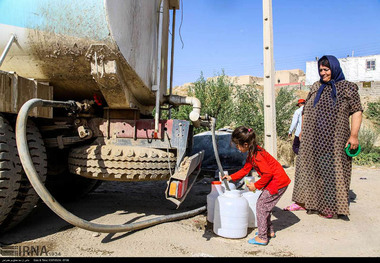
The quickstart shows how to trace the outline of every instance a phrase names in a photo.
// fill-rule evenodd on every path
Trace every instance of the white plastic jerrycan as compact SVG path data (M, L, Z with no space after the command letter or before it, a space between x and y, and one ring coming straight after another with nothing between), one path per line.
M242 195L248 202L249 206L248 225L249 228L256 228L257 226L257 222L256 209L257 201L262 192L263 191L257 190L254 192L244 190L246 191L243 191Z
M212 181L211 184L211 191L207 196L207 221L213 223L214 219L214 210L215 202L218 196L223 194L222 186L222 182L218 181Z
M214 211L214 222L213 229L214 233L220 236L228 238L242 238L247 235L248 221L248 217L249 207L248 202L242 195L242 191L236 190L230 190L232 191L227 191L221 195L216 199Z
M218 174L219 179L222 183L222 189L224 193L226 191L226 187L224 182L222 180L222 176L221 171L220 173L218 169L216 172L217 176ZM236 189L236 185L232 183L227 181L228 187L229 185L229 190L234 190ZM228 171L224 171L224 175L228 175Z
M230 190L236 190L236 185L232 183L228 182L227 181ZM222 180L221 184L223 193L229 190L226 189L226 188L225 184Z

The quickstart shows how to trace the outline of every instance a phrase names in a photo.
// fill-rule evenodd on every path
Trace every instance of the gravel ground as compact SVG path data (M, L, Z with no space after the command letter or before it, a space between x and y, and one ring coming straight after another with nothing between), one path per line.
M31 215L13 230L0 236L1 247L14 246L22 252L20 256L36 256L56 256L66 259L73 257L376 257L380 256L380 207L378 190L380 186L380 168L354 166L350 194L351 203L349 221L338 219L325 219L315 215L307 215L304 211L290 212L281 209L291 203L292 183L273 211L272 220L278 236L271 240L266 247L250 245L247 241L252 238L256 230L250 228L246 237L239 239L228 239L215 235L212 230L212 225L206 221L206 212L191 218L172 222L164 223L141 230L115 234L95 233L75 227L62 220L43 204L39 205ZM186 211L206 205L206 195L211 191L210 178L204 178L196 183L185 201L179 209L164 197L166 182L127 183L105 182L95 191L76 202L64 203L63 206L73 213L93 222L108 224L120 224L140 221L158 216ZM291 179L294 180L294 167L285 169ZM39 250L39 255L31 254L32 249Z

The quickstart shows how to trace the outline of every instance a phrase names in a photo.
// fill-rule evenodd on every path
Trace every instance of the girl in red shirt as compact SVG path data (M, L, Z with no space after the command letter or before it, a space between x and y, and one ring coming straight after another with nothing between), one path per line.
M253 167L261 178L257 182L247 184L247 186L251 191L255 191L257 189L262 190L262 193L257 201L256 215L257 217L258 232L257 236L247 241L252 244L263 245L268 245L268 237L275 237L275 233L270 219L272 210L284 193L290 183L290 179L279 162L261 147L256 142L256 136L253 130L244 126L240 126L233 131L231 139L240 152L248 152L246 162L243 168L234 174L224 176L222 179L232 180L234 181L239 180L248 174Z

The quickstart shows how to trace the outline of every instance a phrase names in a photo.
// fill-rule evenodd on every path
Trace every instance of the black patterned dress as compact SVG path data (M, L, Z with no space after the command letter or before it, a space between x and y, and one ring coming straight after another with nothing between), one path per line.
M352 158L347 156L344 148L350 136L350 124L349 117L354 113L362 110L357 84L345 80L335 83L337 94L337 98L335 106L331 97L331 85L326 86L323 91L319 102L313 107L314 100L321 83L318 81L314 83L307 97L303 112L304 116L301 138L301 144L296 165L293 195L292 198L294 202L305 204L306 209L316 210L324 214L335 215L333 214L349 215L349 199L348 195L350 186L352 165Z

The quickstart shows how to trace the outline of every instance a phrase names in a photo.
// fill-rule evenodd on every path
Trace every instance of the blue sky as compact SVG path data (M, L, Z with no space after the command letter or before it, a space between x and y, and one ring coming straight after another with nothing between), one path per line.
M262 77L263 73L263 45L262 0L182 0L183 10L177 10L173 86L196 81L202 71L206 78L214 76L224 70L225 74L231 76L250 75ZM275 70L298 69L306 70L306 61L310 61L325 54L334 55L339 58L349 55L362 56L380 54L380 0L272 0L273 17L274 50Z

